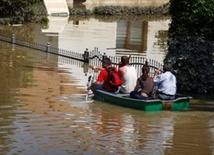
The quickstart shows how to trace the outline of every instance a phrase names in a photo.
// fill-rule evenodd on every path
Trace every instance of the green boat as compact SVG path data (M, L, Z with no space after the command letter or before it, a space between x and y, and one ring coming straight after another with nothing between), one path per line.
M117 105L131 108L140 110L149 111L158 111L165 110L180 111L184 111L188 110L189 106L190 99L192 99L192 97L182 95L178 94L177 93L176 98L175 100L163 101L159 99L149 100L144 100L134 99L129 97L129 94L125 94L117 93L117 94L104 91L95 89L92 89L93 94L95 99L113 104Z

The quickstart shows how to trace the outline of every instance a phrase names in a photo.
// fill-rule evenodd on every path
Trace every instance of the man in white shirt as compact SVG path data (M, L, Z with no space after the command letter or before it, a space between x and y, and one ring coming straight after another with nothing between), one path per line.
M121 60L118 71L119 75L122 80L122 84L120 90L121 93L127 93L127 94L134 90L137 79L137 72L134 66L130 65L129 62L129 57L125 56L123 56L122 55Z
M153 79L157 87L157 94L159 99L166 100L171 100L175 99L176 89L176 78L174 74L172 74L172 67L170 63L167 63L163 65L163 73L160 74L160 71L158 70L155 71Z

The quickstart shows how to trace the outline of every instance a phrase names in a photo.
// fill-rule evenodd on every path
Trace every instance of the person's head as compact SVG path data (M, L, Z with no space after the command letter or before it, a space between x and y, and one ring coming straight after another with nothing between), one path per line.
M149 76L150 68L147 61L146 61L144 66L143 64L142 71L142 77L145 81Z
M111 60L109 58L105 57L103 60L102 67L105 68L111 65Z
M129 57L127 56L122 56L121 59L121 66L123 66L129 64Z
M164 72L168 71L172 71L172 65L169 63L165 63L163 66L163 70Z
M144 75L148 75L150 71L150 68L147 64L142 67L142 72Z

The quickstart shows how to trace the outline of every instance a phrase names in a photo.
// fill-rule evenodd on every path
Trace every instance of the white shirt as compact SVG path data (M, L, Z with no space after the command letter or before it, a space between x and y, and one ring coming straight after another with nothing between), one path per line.
M137 78L137 72L134 66L129 65L125 65L127 66L124 66L118 69L121 70L122 70L123 74L121 76L122 81L122 85L120 89L121 92L125 93L129 93L134 90L136 84Z
M176 93L176 78L171 72L167 71L168 72L163 73L159 75L158 75L156 79L154 79L154 81L157 86L158 93L159 92L161 92L165 94L171 95L175 95Z

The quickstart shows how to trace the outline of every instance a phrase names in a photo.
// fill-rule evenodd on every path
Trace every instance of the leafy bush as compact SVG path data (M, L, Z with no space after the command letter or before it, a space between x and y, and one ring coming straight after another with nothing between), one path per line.
M26 0L18 0L14 1L4 0L5 1L0 1L0 13L1 11L0 17L5 18L10 18L10 22L13 24L19 24L25 22L30 22L34 20L35 13L34 13L32 9L29 8L29 5L35 3L37 3L41 0L30 0L32 1Z
M168 13L169 5L168 3L164 5L159 7L136 7L118 6L103 6L95 7L93 13L99 15L121 16L138 15L149 15L156 14L167 15Z
M170 0L171 5L169 11L172 17L172 21L169 29L168 52L164 61L169 61L173 63L173 67L176 71L177 75L178 88L180 91L184 91L197 93L210 94L214 94L214 60L213 56L214 52L214 26L213 28L214 20L214 5L213 0L193 0L189 1L185 0Z
M172 16L172 22L169 31L170 36L185 35L195 36L199 36L203 37L207 39L214 40L214 25L213 27L214 21L214 1L212 0L190 0L192 1L184 0L170 0L171 6L170 4L169 12Z
M83 16L87 16L92 14L93 13L89 10L85 10L76 8L69 8L69 11L70 15L74 15Z

